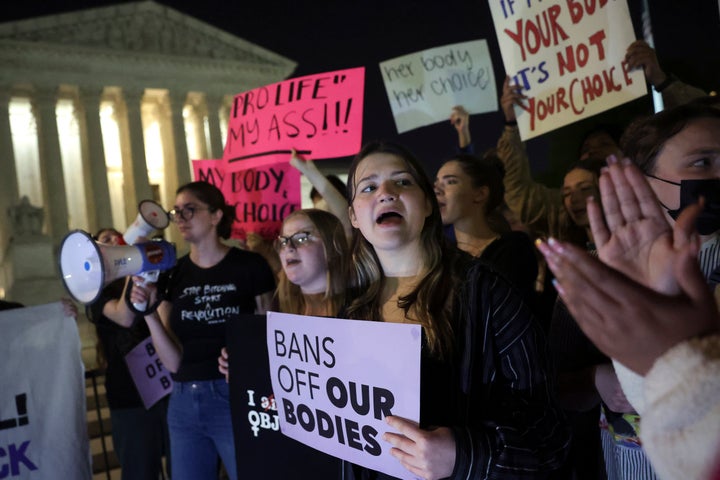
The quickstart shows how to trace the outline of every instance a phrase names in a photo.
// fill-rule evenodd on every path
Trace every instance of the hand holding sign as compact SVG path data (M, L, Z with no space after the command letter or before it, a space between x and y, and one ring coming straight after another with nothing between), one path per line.
M390 453L399 460L407 470L423 479L434 479L447 478L452 474L456 458L456 446L454 437L450 429L446 427L441 427L428 430L421 429L416 422L409 421L396 416L388 416L385 421L393 428L398 430L399 434L386 432L382 438L393 446Z
M516 121L516 118L514 106L522 106L522 102L527 98L522 92L522 87L519 85L511 85L509 76L506 76L503 86L503 94L501 98L501 105L505 118L506 122L511 122Z
M466 148L471 142L471 136L469 128L469 113L462 105L458 105L453 107L450 118L450 121L458 133L458 144L460 148Z
M631 69L642 68L647 79L655 86L661 84L667 77L661 68L654 49L643 40L637 40L631 44L628 48L625 56L625 60Z

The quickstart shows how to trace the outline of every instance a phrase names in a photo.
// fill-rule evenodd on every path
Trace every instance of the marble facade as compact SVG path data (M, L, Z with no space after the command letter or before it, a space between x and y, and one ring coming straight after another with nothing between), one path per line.
M21 197L29 195L31 203L44 209L43 236L53 252L70 229L79 228L92 232L109 224L121 230L135 219L138 201L151 197L170 209L176 187L191 180L191 158L220 158L229 105L234 94L289 77L296 66L293 61L153 1L143 1L0 24L0 150L0 213L19 203ZM0 299L5 292L11 301L16 274L21 238L14 238L9 216L0 217ZM50 265L28 265L27 272L47 271L47 278L58 276L56 262ZM32 254L21 261L34 262ZM178 241L168 232L168 240Z

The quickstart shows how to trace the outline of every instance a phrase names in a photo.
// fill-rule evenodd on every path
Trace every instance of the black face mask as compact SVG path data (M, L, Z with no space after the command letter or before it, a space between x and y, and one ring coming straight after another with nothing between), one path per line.
M720 179L699 179L683 180L679 183L670 181L648 174L646 175L666 183L680 186L680 205L678 209L671 209L660 202L674 220L676 220L683 209L690 205L697 203L700 197L704 197L705 203L704 208L696 220L696 227L699 234L706 235L713 233L720 229Z

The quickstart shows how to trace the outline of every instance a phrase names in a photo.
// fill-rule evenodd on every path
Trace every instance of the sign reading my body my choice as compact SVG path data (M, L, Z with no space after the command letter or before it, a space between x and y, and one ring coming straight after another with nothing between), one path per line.
M642 70L629 71L624 59L626 49L635 39L626 0L489 0L496 32L506 71L514 84L521 85L527 98L521 107L515 107L521 138L528 139L628 102L645 94L647 89Z
M233 171L228 171L222 160L193 160L194 180L210 182L221 190L227 203L234 206L236 219L232 226L231 238L244 240L248 232L254 232L269 240L277 238L283 219L293 211L301 207L300 173L289 164L289 152L283 160L269 164L253 159L238 163L233 166Z
M453 106L462 105L471 114L494 111L498 110L498 103L492 64L486 40L477 40L434 48L391 59L380 63L380 68L398 133L402 133L420 127L447 120Z
M419 422L421 326L293 315L268 312L267 338L271 380L283 434L323 452L354 463L404 479L416 478L388 453L392 446L382 439L382 434L390 429L383 418L393 415Z

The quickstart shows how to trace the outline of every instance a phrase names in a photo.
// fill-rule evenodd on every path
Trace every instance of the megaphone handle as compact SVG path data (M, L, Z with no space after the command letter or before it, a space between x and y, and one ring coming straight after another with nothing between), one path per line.
M159 299L151 309L147 309L147 302L139 303L132 303L129 301L130 289L126 289L126 302L132 311L137 314L147 314L151 313L156 309L160 302ZM144 287L150 283L155 283L159 278L160 270L151 270L153 271L142 272L137 275L143 278L143 280L140 285Z

